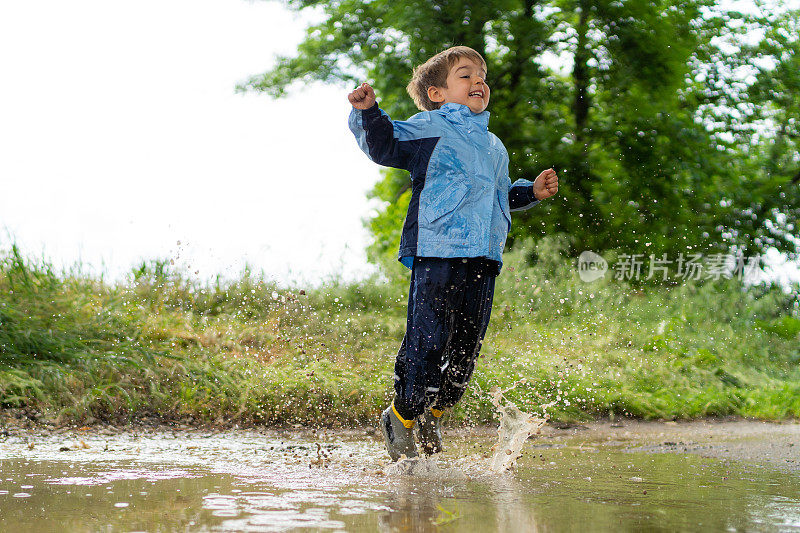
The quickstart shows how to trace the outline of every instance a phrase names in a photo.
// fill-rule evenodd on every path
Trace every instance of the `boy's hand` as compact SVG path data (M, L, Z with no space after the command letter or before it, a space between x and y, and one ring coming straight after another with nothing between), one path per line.
M534 194L537 200L542 200L550 197L556 194L558 190L558 178L555 171L551 168L542 172L535 180L533 184L533 188Z
M363 83L348 95L348 99L354 108L362 110L371 108L376 103L376 96L372 87L368 83Z

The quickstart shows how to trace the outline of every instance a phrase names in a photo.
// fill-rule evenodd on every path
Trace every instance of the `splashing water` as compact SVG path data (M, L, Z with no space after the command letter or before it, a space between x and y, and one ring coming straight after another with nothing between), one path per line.
M397 462L390 465L386 468L386 474L394 476L408 476L422 478L427 478L448 481L463 481L467 479L467 475L460 469L441 462L435 457L423 457L403 458Z
M494 447L494 453L491 459L491 469L496 472L502 472L513 468L518 458L522 455L521 450L526 440L531 436L539 433L546 422L547 418L539 418L522 411L512 402L503 397L504 392L497 387L493 387L489 394L492 403L498 411L500 418L500 424L498 430L498 441Z
M521 450L529 437L539 433L549 418L546 414L541 418L524 412L503 395L520 384L524 384L526 380L521 380L505 390L495 387L489 392L490 400L497 410L500 421L497 441L491 448L492 455L469 455L457 458L454 465L437 457L426 457L402 458L384 468L383 473L391 476L425 478L456 481L487 475L486 466L494 473L500 473L513 469L522 454ZM556 404L552 402L541 406L546 408Z

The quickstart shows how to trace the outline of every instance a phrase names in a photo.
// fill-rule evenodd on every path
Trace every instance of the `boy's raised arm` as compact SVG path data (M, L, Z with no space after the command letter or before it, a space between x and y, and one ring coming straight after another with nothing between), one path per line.
M374 90L367 83L363 83L347 96L353 107L348 120L350 129L355 136L362 151L374 162L384 166L410 170L410 163L417 151L419 142L426 137L433 137L431 121L426 113L420 113L412 117L407 121L393 121L377 104Z
M555 171L551 168L544 171L533 181L521 178L515 181L509 188L509 207L510 211L517 211L529 209L544 199L548 198L556 194L558 190L558 178ZM508 177L508 165L509 161L507 151L504 157L502 171Z
M533 183L529 180L520 178L511 184L508 191L508 203L510 211L516 211L528 209L536 205L539 201L534 194ZM510 182L509 171L509 158L504 146L502 144L503 154L499 171L502 176Z
M540 200L536 198L534 193L533 182L520 178L512 184L509 190L509 207L510 211L515 211L524 210L532 207L537 204Z

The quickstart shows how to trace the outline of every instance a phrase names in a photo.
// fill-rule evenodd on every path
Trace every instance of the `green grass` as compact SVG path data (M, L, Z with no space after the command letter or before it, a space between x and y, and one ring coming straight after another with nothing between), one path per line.
M194 423L347 426L373 422L390 399L394 356L404 333L407 296L407 278L346 283L333 279L320 288L280 287L246 270L236 281L202 284L170 269L166 261L154 261L135 269L126 283L110 284L77 270L56 273L50 265L26 260L14 246L0 257L0 407L33 410L61 423L82 423L96 418L121 424L143 416ZM545 404L554 403L546 412L555 420L576 421L611 415L669 419L729 415L775 419L800 416L800 326L797 291L786 295L777 287L743 287L736 279L658 286L633 286L609 277L588 284L580 281L573 265L562 257L560 240L547 238L535 245L529 240L506 254L504 271L498 279L491 321L471 386L452 416L459 423L487 423L494 418L485 390L515 386L508 396L526 410L541 413Z

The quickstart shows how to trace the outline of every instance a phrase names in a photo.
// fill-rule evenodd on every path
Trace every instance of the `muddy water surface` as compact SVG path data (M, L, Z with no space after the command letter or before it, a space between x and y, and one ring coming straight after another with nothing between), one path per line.
M0 531L287 531L292 530L355 531L620 531L631 530L800 531L800 477L798 457L800 426L749 423L711 424L628 424L612 428L608 423L564 430L549 428L528 441L513 472L494 473L489 452L495 439L490 431L446 432L448 449L439 460L390 465L379 440L362 432L294 433L242 431L219 432L155 430L102 431L92 430L52 434L16 431L0 439Z

